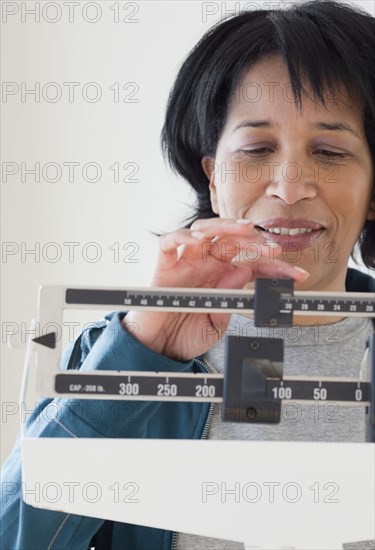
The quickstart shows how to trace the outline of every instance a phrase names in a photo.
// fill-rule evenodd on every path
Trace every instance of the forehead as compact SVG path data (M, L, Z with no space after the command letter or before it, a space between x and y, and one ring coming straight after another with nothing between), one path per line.
M252 113L262 115L275 116L279 119L306 115L312 117L324 114L336 118L347 118L362 126L363 120L362 111L358 100L353 99L343 85L336 85L334 94L330 93L328 89L324 90L325 106L319 99L315 98L310 84L307 79L302 79L303 90L301 97L301 112L295 100L292 85L287 65L279 55L274 55L265 58L244 71L240 81L229 101L228 120L237 119Z

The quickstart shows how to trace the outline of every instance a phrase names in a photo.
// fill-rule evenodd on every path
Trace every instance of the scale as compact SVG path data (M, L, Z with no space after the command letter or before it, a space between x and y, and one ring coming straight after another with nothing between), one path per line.
M42 508L242 542L249 548L342 548L342 543L374 538L375 358L375 334L369 339L359 379L283 377L283 340L227 336L224 374L132 371L125 366L123 371L76 370L69 367L63 371L58 368L63 346L55 330L50 330L41 336L29 339L21 395L24 400L33 352L37 359L36 381L38 394L44 397L105 400L214 402L221 403L222 421L279 423L282 401L334 401L343 405L366 407L367 443L350 443L133 439L63 438L32 438L21 432L23 460L23 478L26 483L47 483L53 480L63 485L74 476L81 484L94 479L103 488L113 487L114 480L122 480L126 471L127 481L140 489L141 498L132 502L115 503L109 488L95 504L78 495L74 500L63 495L54 503L47 499L27 503ZM272 327L291 326L294 315L327 315L375 317L375 293L335 293L294 291L292 279L257 279L254 291L182 288L100 288L52 286L41 287L39 293L39 322L42 327L62 326L64 309L139 309L194 312L210 311L230 313L253 311L255 325ZM293 503L283 497L280 502L255 500L252 491L263 487L272 475L276 486L293 482L296 490L304 488L302 497ZM317 476L340 487L341 495L333 507L310 498ZM222 483L227 483L236 493L234 499L223 502ZM191 468L192 464L210 464L210 468ZM151 455L156 466L150 471L148 459ZM316 464L317 457L324 457L323 467ZM273 529L265 528L271 521Z

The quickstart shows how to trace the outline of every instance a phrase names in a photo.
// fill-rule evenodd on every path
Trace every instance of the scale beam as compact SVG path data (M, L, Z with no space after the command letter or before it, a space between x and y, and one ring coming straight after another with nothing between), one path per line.
M141 373L137 371L118 372L110 373L106 371L84 374L79 371L71 371L70 373L57 375L55 387L57 394L65 397L101 399L105 397L137 401L147 400L160 401L186 401L223 403L223 382L224 376L220 374L173 374L161 372L157 373ZM280 398L284 401L308 401L312 402L323 401L333 401L349 405L358 404L364 406L369 404L369 394L370 384L366 382L361 382L354 378L338 381L334 378L320 378L285 377L281 380L268 378L265 399Z
M65 301L67 307L98 306L121 308L132 310L169 311L182 312L201 312L205 311L233 313L254 311L254 298L257 291L231 290L224 289L168 288L159 287L149 288L140 288L134 287L126 289L101 288L66 288ZM274 290L281 287L284 291L275 293L279 301L279 312L284 313L293 313L299 315L305 315L316 313L320 315L345 314L345 316L358 316L375 317L375 293L357 293L321 292L313 293L305 291L293 292L292 280L272 279L258 279L257 284L259 288L259 281L266 281L267 290ZM271 297L268 292L267 299Z

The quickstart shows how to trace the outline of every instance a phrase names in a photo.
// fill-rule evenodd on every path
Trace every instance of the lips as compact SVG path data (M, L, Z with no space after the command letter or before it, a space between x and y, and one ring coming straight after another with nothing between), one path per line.
M275 218L257 222L255 225L255 229L264 237L269 241L282 245L290 243L297 245L300 250L310 247L315 240L320 237L320 236L325 229L323 225L315 221L306 219Z

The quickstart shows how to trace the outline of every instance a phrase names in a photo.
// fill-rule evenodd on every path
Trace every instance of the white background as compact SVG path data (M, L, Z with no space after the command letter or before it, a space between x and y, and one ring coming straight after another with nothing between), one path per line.
M187 184L173 175L163 161L159 142L168 94L181 63L200 37L215 23L232 10L275 7L278 2L178 2L166 1L114 2L110 1L92 2L72 2L2 2L2 82L15 92L2 98L2 204L1 219L2 241L2 391L1 448L3 461L10 451L19 428L18 399L25 349L25 330L32 318L37 318L37 292L39 286L50 284L101 286L148 286L157 250L157 238L150 233L169 231L181 226L194 199ZM98 164L102 172L99 182L86 181L95 177L94 169L85 172L84 166L89 162ZM131 172L122 168L126 163L135 163L139 170L131 176L138 181L121 181ZM22 174L24 168L29 169L40 162L40 182L31 174ZM375 15L374 0L354 2ZM21 90L34 88L40 82L40 94L22 96ZM5 342L8 330L16 331L11 350ZM79 162L71 182L66 163ZM53 182L56 172L48 163L57 163L61 170L61 180ZM114 182L113 163L120 163L120 182ZM102 94L99 101L90 102L95 96L95 87L84 88L91 81ZM69 101L69 88L62 83L75 83L73 101ZM6 176L4 172L10 165L5 163L14 163L15 174ZM27 12L34 9L40 12L40 22ZM50 101L59 88L63 94L57 102ZM115 101L113 87L116 82L119 87L119 100ZM31 390L29 408L39 399ZM127 98L139 100L134 103L122 101ZM84 320L99 320L100 314ZM115 257L115 247L119 247L119 258ZM38 250L33 254L26 254L26 250Z

